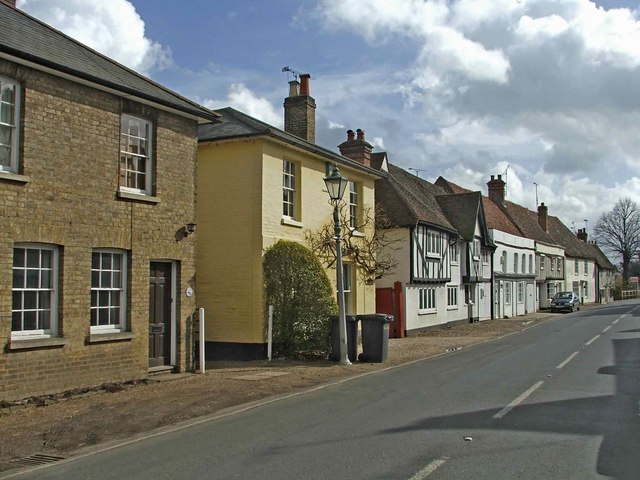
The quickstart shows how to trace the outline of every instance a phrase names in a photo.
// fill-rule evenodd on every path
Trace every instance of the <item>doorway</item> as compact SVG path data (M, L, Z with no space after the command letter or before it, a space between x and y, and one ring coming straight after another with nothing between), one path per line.
M175 270L173 262L158 262L150 262L149 291L149 368L173 365L175 353L174 341L175 337L174 331L175 319L174 303Z

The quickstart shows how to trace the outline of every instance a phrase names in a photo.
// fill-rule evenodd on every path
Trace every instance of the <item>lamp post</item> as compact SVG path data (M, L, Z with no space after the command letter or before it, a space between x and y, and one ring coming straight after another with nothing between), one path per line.
M348 365L351 363L348 358L347 349L347 337L345 307L342 258L341 245L341 230L338 205L342 199L348 183L347 179L341 176L337 165L334 165L331 174L324 178L325 183L329 194L331 203L334 207L333 215L336 246L336 259L337 279L338 295L339 317L338 321L339 333L339 360L340 364Z

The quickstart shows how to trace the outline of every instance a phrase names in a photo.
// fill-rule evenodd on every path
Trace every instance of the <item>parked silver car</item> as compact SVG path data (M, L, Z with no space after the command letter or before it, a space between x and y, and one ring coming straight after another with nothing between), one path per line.
M573 292L559 292L554 295L550 304L551 311L567 311L572 312L575 310L580 310L580 300L577 294Z

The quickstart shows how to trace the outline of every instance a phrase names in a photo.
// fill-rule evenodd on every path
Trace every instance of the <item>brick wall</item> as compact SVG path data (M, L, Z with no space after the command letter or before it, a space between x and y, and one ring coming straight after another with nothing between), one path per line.
M184 238L180 235L181 227L195 220L195 171L197 140L197 122L146 107L155 117L155 204L118 198L120 115L123 103L119 97L5 61L0 59L0 75L20 81L23 85L21 174L30 178L26 183L0 179L0 328L0 399L10 399L113 381L146 377L148 370L149 262L155 260L172 260L177 266L176 330L177 348L176 370L186 370L190 365L187 328L196 309L195 296L188 298L183 294L188 286L195 287L195 235ZM60 247L59 323L61 336L67 341L64 346L11 349L12 268L14 244L23 242L54 244ZM93 248L113 248L127 250L130 258L128 324L133 337L129 340L89 343L91 256Z

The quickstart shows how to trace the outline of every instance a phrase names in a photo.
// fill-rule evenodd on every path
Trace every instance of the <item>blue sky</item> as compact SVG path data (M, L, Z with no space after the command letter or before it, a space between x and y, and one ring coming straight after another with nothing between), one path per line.
M312 75L311 92L317 103L317 143L333 149L346 138L346 129L362 128L377 150L387 150L391 163L420 170L420 176L433 181L441 175L468 188L485 190L490 175L507 172L508 199L535 210L535 181L538 185L538 197L569 226L592 228L601 213L610 209L620 196L629 196L640 203L640 28L640 11L637 1L541 0L313 0L288 1L196 0L17 0L22 9L113 58L196 101L212 108L231 106L278 126L282 127L282 102L288 91L288 75L280 70L286 65Z

